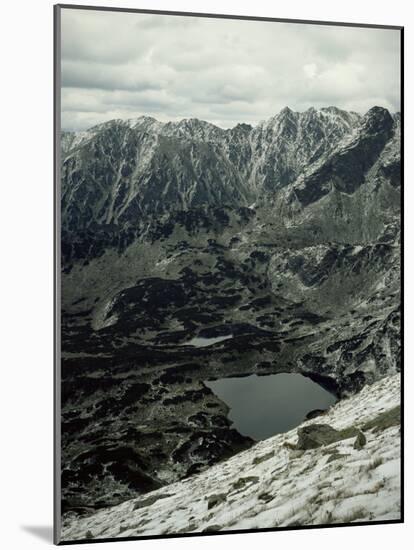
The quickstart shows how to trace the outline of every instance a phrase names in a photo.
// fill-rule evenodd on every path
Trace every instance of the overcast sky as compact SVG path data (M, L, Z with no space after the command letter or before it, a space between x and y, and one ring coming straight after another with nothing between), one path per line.
M255 123L274 115L286 106L299 112L311 107L334 106L363 113L374 105L380 105L394 112L399 110L400 80L399 31L357 28L155 15L131 13L62 9L62 129L84 129L106 120L150 115L162 121L196 117L227 128L240 122Z

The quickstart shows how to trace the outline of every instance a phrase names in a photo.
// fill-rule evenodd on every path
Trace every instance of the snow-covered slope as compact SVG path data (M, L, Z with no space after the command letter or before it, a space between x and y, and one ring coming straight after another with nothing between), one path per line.
M62 540L122 537L263 528L386 520L398 520L400 516L400 430L399 415L400 393L400 375L393 375L364 388L360 393L341 401L324 414L303 424L290 432L267 439L200 474L82 519L67 519L62 531ZM314 449L311 440L321 424L329 427L324 429L335 441L329 444L329 439Z

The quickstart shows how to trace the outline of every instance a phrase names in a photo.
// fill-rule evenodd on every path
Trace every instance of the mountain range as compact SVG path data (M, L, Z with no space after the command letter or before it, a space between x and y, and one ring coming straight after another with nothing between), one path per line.
M102 224L132 225L146 213L163 212L174 209L188 209L202 205L219 206L249 206L252 202L273 200L280 190L289 189L289 203L306 206L335 191L352 194L362 185L366 173L373 167L381 153L383 165L377 167L385 177L399 177L393 171L399 136L399 114L392 116L385 109L374 107L364 116L330 107L325 109L310 109L303 113L296 113L285 107L278 115L254 127L242 123L227 131L199 119L187 119L177 122L161 123L149 117L127 120L114 120L77 133L64 132L62 136L62 221L65 228L88 226L93 223Z

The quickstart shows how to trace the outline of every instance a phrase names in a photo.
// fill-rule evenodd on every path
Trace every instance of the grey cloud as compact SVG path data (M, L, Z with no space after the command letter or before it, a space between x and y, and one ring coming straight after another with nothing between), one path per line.
M331 105L362 112L377 104L395 111L399 110L399 31L387 30L231 20L76 10L64 10L62 15L62 125L68 128L83 128L111 118L128 118L145 114L164 120L198 117L229 128L240 122L256 123L275 114L286 105L296 110Z
M194 20L191 16L186 17L180 16L161 17L156 14L145 14L145 17L140 17L133 23L137 28L141 30L150 30L169 27L173 24L175 29L182 29L190 27L193 24Z
M127 65L111 65L96 63L91 63L68 61L63 61L62 66L62 86L72 88L91 88L105 90L129 90L133 91L162 89L168 85L168 81L172 76L173 70L168 67L160 67L156 69L148 65L133 64Z
M173 108L176 103L176 99L170 96L164 91L153 91L149 91L134 93L123 93L111 94L102 101L109 107L121 108L129 111L133 111L137 109L142 109L145 113L151 109L157 112L162 111L167 108Z

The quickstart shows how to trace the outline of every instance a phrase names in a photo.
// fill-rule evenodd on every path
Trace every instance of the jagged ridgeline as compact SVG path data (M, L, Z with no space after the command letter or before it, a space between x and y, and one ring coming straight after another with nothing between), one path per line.
M341 395L357 392L363 386L400 370L400 117L376 106L363 116L331 107L298 113L287 109L254 127L242 123L228 131L196 119L162 123L150 117L111 121L82 132L62 132L62 433L64 511L111 505L205 469L210 465L251 445L252 441L235 430L228 419L226 406L203 383L209 379L242 375L302 372ZM204 347L186 346L193 338L214 338L218 344Z

